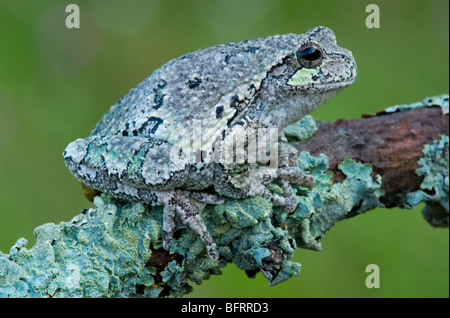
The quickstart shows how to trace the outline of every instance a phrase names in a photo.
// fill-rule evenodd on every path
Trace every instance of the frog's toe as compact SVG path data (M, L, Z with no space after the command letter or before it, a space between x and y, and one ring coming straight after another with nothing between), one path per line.
M173 237L176 227L175 217L176 211L176 206L171 202L169 202L164 205L163 214L163 222L162 235L163 247L165 250L169 250L172 243Z
M202 192L186 191L186 197L194 199L202 203L208 204L212 204L216 205L219 204L223 204L225 200L220 196L215 194L205 193Z

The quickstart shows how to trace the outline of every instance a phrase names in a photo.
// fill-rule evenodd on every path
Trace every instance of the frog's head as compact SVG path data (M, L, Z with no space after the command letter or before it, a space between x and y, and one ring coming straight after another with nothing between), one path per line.
M262 84L260 95L264 110L259 118L264 125L271 126L275 125L280 129L296 121L336 95L340 91L354 82L357 75L357 67L352 53L348 50L337 45L336 37L330 29L320 26L310 30L305 34L300 35L294 34L288 34L290 46L290 50L285 56L282 62L273 67Z

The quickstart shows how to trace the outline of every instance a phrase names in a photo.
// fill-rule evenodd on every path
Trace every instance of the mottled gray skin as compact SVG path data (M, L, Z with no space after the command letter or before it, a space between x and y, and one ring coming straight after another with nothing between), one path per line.
M151 205L163 205L163 246L169 250L178 221L197 232L203 240L211 258L217 260L219 256L216 246L201 217L201 212L205 204L217 204L222 202L221 196L236 198L260 195L270 199L274 204L292 212L297 204L297 199L289 183L312 185L313 179L298 169L297 152L280 138L278 146L278 161L275 168L259 163L229 164L219 158L225 146L225 136L229 135L246 140L261 128L276 128L281 131L331 98L355 80L357 73L356 65L351 52L338 46L333 31L324 27L317 27L304 34L277 35L254 40L215 46L186 54L163 65L117 102L99 122L88 138L77 140L68 145L64 153L65 162L72 173L87 186L124 199L144 202ZM319 46L322 52L321 62L313 67L303 67L296 53L302 45L312 42ZM279 196L269 191L264 185L276 179L285 193ZM201 126L201 138L186 142L186 136L193 136L199 122Z

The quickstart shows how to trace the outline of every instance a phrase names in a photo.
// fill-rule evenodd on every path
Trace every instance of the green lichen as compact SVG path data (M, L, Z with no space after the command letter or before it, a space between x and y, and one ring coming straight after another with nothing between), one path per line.
M431 225L438 227L448 226L449 222L449 136L441 135L440 139L434 141L430 144L425 145L423 151L423 156L418 162L418 167L416 170L416 174L424 178L420 186L420 190L408 194L401 203L405 208L411 208L422 202L426 202L427 206L423 210L424 216Z
M316 123L311 115L307 115L295 123L285 128L284 132L286 136L289 140L304 140L308 138L312 137L318 128Z
M334 225L336 221L342 219L356 207L359 207L353 213L360 213L375 207L382 206L378 199L382 195L381 186L381 178L378 174L375 181L371 177L372 169L369 164L362 164L347 157L339 166L340 170L345 174L346 178L342 183L333 183L331 179L333 175L328 171L328 162L325 155L314 157L306 152L302 152L300 156L302 164L315 178L317 184L311 189L304 189L298 188L299 202L297 209L290 215L282 217L287 218L288 226L291 236L295 238L297 243L301 247L316 250L321 250L321 246L320 241L323 237L326 231Z

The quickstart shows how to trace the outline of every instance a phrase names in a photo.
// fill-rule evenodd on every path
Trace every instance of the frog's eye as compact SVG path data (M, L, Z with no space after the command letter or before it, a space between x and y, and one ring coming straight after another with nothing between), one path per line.
M297 56L298 61L303 67L308 68L313 68L317 66L321 63L323 55L321 47L317 44L313 42L309 42L304 44L298 49L298 50L296 54Z

